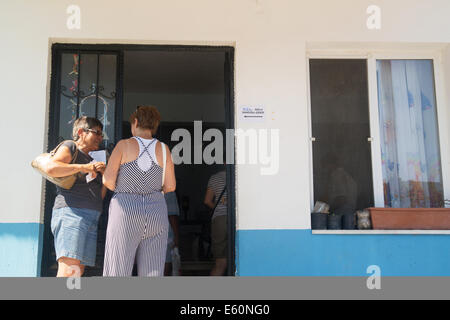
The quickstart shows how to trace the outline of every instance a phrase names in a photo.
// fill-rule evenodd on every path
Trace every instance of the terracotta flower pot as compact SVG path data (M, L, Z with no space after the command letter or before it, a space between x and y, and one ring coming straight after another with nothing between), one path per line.
M450 229L450 208L368 208L370 212L373 226L373 229L384 230L400 230L404 229L419 230L446 230Z

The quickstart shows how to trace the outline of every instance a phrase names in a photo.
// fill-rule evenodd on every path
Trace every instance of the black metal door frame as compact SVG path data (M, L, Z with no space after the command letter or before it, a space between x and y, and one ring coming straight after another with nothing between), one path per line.
M49 115L47 139L47 152L56 147L59 128L60 83L61 71L61 58L63 53L113 54L117 54L116 94L115 129L114 144L122 137L123 101L124 51L188 51L211 52L223 52L225 56L224 74L225 92L225 125L227 129L235 129L234 98L234 47L224 46L204 46L160 45L120 44L64 44L54 43L51 50L52 60ZM227 275L234 276L236 268L235 263L235 237L236 229L235 206L235 163L227 165L228 220L228 262ZM54 246L50 229L51 211L55 195L53 186L47 181L44 190L45 194L44 217L44 231L41 270L41 276L48 276L48 271L51 265L49 246Z

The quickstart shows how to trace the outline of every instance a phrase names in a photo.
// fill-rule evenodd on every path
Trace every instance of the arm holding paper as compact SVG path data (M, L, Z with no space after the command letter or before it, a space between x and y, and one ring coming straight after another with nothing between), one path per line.
M62 146L56 153L52 158L48 165L46 169L47 174L53 177L62 177L70 175L76 173L80 172L85 173L95 173L95 166L91 164L71 164L72 158L71 152L68 147Z
M106 152L105 150L102 150L98 151L93 151L88 154L94 159L93 161L95 169L96 172L100 172L102 174L104 173L106 166Z

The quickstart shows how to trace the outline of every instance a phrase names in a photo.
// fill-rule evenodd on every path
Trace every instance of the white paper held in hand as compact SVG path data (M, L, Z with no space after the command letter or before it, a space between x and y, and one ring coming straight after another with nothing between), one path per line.
M93 180L94 180L92 172L91 172L87 174L86 177L86 182L89 183ZM95 160L93 160L89 163L94 163L98 162Z
M102 162L106 163L106 152L105 150L101 150L99 151L93 151L89 152L89 154L94 160L93 159L90 163ZM87 183L92 182L90 181L94 180L92 173L90 173L86 175L86 179Z
M99 151L93 151L89 152L89 155L97 162L102 162L106 163L106 152L105 150L101 150Z

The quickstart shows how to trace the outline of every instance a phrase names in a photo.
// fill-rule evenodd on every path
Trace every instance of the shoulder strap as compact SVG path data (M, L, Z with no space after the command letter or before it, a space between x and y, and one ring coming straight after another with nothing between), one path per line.
M77 158L78 154L78 148L75 143L75 151L73 155L72 154L72 159L71 163L75 163L75 159Z
M145 145L141 139L142 138L136 137L133 138L135 138L141 143L144 149L143 151L139 153L138 159L145 153L147 153L150 158L153 162L155 162L151 156L148 150L148 149L156 140L157 139L153 139L146 147Z

